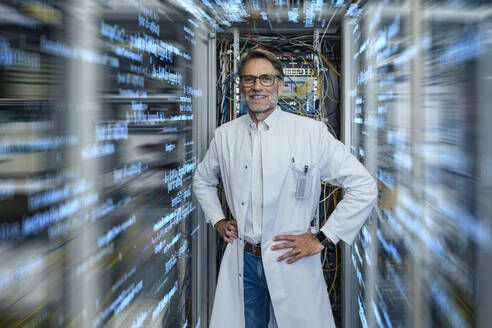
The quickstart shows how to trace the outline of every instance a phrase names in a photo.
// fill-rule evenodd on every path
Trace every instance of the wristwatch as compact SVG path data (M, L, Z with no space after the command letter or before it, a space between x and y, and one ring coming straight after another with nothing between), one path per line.
M321 244L322 244L325 249L333 249L335 245L333 243L322 231L320 231L316 233L316 237Z

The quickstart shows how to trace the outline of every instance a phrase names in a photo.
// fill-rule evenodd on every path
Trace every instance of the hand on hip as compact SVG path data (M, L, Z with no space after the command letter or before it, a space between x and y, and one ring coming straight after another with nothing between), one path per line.
M223 219L221 220L215 224L215 228L219 234L226 242L231 243L233 242L233 239L237 239L238 238L237 233L238 233L237 228L237 224L236 220L229 220Z
M281 256L277 258L277 261L281 261L290 258L286 263L291 263L295 262L304 257L311 256L319 253L324 249L323 245L319 242L314 234L308 229L307 233L296 235L278 235L273 237L273 241L287 241L285 242L276 244L270 249L274 250L281 249L290 248L290 250Z

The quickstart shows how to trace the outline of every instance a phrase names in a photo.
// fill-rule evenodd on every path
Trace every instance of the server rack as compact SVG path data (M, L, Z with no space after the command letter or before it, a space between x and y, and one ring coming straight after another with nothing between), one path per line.
M484 123L490 121L490 112L482 106L490 96L483 91L489 66L483 60L490 54L489 31L490 9L482 3L470 1L458 9L454 3L408 1L399 3L368 2L356 19L347 19L345 23L344 44L346 81L345 90L345 139L378 180L380 194L377 209L351 250L346 253L344 279L347 293L344 302L344 321L347 327L392 327L399 326L422 327L485 327L489 315L481 305L490 303L489 294L480 292L491 288L485 276L491 268L479 264L489 257L490 213L480 199L490 194L481 169L488 164L482 154L488 154L480 137L488 133Z

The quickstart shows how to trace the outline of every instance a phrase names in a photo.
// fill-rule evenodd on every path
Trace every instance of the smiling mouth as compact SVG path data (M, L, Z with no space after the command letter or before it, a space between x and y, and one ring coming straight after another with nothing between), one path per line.
M268 97L264 95L251 95L250 98L255 99L262 99Z

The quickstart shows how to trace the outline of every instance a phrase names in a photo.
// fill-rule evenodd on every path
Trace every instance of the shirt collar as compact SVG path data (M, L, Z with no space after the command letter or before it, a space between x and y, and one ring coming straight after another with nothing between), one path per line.
M258 124L259 129L262 124L263 123L265 127L265 130L270 130L278 121L281 114L281 110L279 106L276 106L276 107L272 113L263 121ZM256 125L248 113L247 115L248 117L248 122L250 127L254 128L257 126Z

